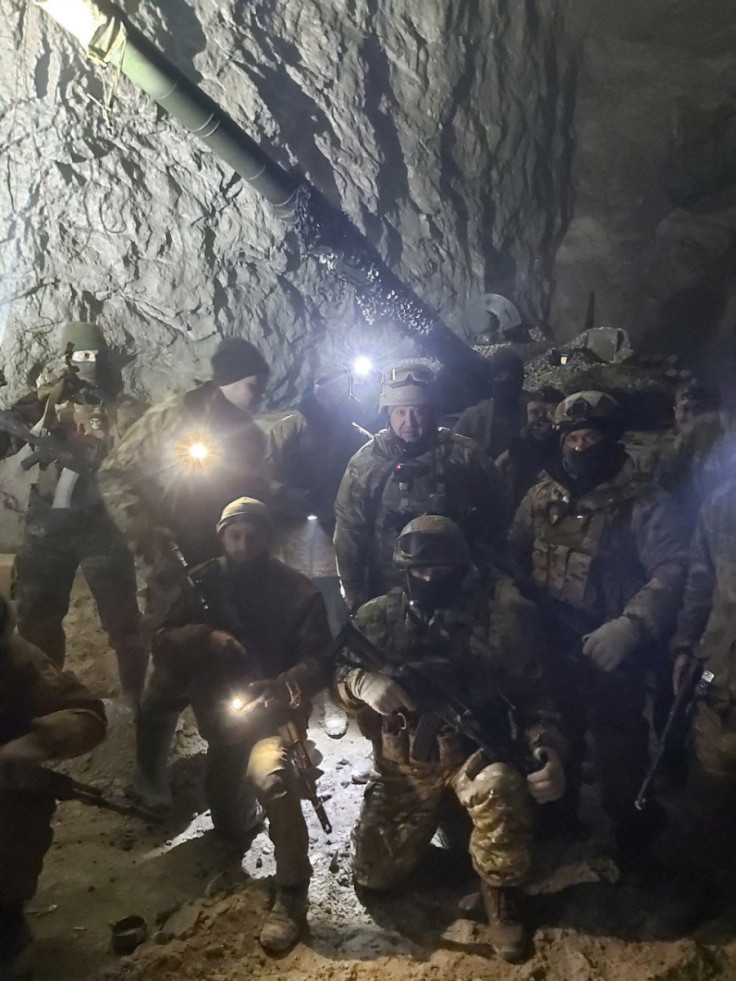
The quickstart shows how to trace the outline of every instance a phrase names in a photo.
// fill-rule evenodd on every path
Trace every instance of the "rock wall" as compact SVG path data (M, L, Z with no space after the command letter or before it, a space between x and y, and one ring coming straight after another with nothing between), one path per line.
M126 9L139 27L192 76L283 164L303 172L333 204L341 206L398 274L462 333L465 308L487 290L510 293L531 323L545 322L551 299L554 255L569 218L575 59L564 30L564 0L436 0L431 5L402 0L254 0L129 2ZM128 82L103 73L35 6L2 0L3 48L17 52L0 66L0 89L10 105L0 121L2 227L10 229L3 245L2 315L8 394L16 394L53 351L59 325L67 318L98 317L121 355L127 382L153 399L206 373L206 361L220 335L242 333L263 347L275 368L270 398L275 405L292 400L322 353L342 358L367 348L383 355L412 348L395 324L368 330L360 320L349 288L330 283L312 258L299 256L296 241L271 215L266 205Z

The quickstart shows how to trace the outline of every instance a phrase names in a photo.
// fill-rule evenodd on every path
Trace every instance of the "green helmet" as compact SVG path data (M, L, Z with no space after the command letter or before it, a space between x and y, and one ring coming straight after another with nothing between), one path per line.
M62 335L62 348L64 352L70 351L102 351L107 350L107 344L102 329L96 324L88 322L70 322L65 325Z
M405 361L396 364L385 371L382 377L379 398L379 407L384 408L399 405L411 406L433 404L438 402L435 372L427 363L413 361Z
M555 426L563 436L578 429L600 429L610 438L617 440L623 433L623 423L619 403L606 393L589 390L572 394L559 403L555 412Z
M409 569L413 567L440 566L455 566L468 565L471 561L467 542L463 533L456 523L447 517L439 515L423 515L408 522L396 540L393 557L394 565L400 569Z
M260 521L269 528L271 527L271 520L268 508L263 502L251 497L241 497L227 504L222 512L216 528L218 536L227 526L237 521L244 520Z

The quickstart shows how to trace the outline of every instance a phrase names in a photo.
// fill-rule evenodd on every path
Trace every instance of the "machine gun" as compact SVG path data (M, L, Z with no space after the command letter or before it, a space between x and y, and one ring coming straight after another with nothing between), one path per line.
M123 798L105 796L99 788L75 780L69 776L41 766L31 768L13 764L3 767L2 785L9 789L53 797L60 801L76 800L86 805L114 812L126 816L135 816L147 821L161 823L162 815L155 811L136 804Z
M29 427L16 418L8 411L0 411L0 430L29 445L33 451L21 460L21 468L27 471L37 464L44 469L52 463L57 463L63 468L81 475L92 473L96 468L96 462L90 455L88 447L72 439L67 438L62 429L59 434L37 434Z
M488 763L499 762L510 763L526 775L541 768L548 762L524 751L518 740L511 705L498 694L495 699L496 704L482 722L473 711L452 689L456 685L457 670L450 660L428 650L426 656L403 662L400 666L387 665L380 652L350 621L344 629L343 654L337 657L344 665L362 670L379 671L394 678L420 708L412 749L412 757L419 762L428 762L431 758L438 732L444 727L474 744L482 753L467 774L473 779Z

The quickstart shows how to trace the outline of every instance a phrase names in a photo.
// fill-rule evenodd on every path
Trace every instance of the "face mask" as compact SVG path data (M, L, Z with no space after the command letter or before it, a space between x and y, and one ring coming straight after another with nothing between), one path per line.
M589 480L607 473L610 468L611 456L611 445L604 439L584 450L575 450L563 446L562 453L563 465L568 474L577 479Z
M407 593L412 603L424 616L429 617L437 609L450 607L454 605L459 595L467 570L466 566L460 566L453 569L448 575L441 578L428 581L418 578L407 571L406 578L406 587Z

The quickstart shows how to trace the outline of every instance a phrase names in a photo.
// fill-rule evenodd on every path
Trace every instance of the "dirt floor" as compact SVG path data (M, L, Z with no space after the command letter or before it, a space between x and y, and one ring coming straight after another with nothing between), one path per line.
M684 903L688 915L700 903L702 915L711 900L687 875L674 885L666 879L653 887L630 880L575 885L561 892L529 898L529 915L535 926L535 955L522 966L510 966L493 957L487 945L484 925L459 915L458 900L472 888L459 864L447 853L435 848L422 875L399 893L360 902L351 883L347 844L363 790L350 782L351 765L365 754L365 742L352 730L342 741L329 740L317 725L312 733L325 758L321 790L335 830L328 838L309 812L314 872L309 936L291 952L278 960L264 955L256 939L271 893L272 851L268 837L261 833L243 861L221 846L212 832L200 791L203 746L190 719L185 719L178 732L171 770L177 805L176 814L162 827L73 803L60 803L56 817L55 838L29 915L38 941L20 963L17 977L39 981L180 981L184 979L234 981L255 976L281 981L368 981L414 981L453 978L472 981L728 981L736 980L736 904L713 903L712 913L692 934L673 940ZM116 694L114 658L106 648L86 587L79 584L68 619L69 665L95 692L108 699ZM115 795L122 795L130 774L134 731L130 720L113 713L108 740L88 757L68 765L68 772ZM110 924L132 913L145 917L152 938L132 955L123 958L110 953ZM572 868L571 881L617 876L610 864L586 861Z

